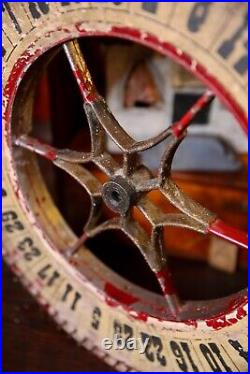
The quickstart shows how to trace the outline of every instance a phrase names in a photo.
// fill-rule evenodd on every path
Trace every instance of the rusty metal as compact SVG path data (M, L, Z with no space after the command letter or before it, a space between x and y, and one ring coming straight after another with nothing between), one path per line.
M208 90L177 123L169 127L157 136L145 141L136 142L121 126L110 111L104 100L97 92L79 47L78 42L74 40L63 45L84 101L84 107L88 120L91 136L91 151L88 153L73 151L66 149L60 150L42 143L27 134L23 135L16 139L15 144L34 152L52 161L55 165L68 173L80 183L89 193L91 200L91 209L89 219L84 228L83 233L73 247L67 250L68 257L77 251L85 240L107 230L118 229L124 232L136 245L155 274L160 285L170 310L178 319L178 312L180 304L172 283L171 274L167 266L168 262L167 254L163 246L163 228L167 226L183 227L206 234L216 220L216 216L184 194L171 179L171 167L173 158L176 151L186 135L186 128L194 116L207 104L213 99L213 94ZM168 144L162 157L158 175L154 176L145 166L139 163L137 153L153 147L168 138ZM181 213L165 213L148 198L147 192L157 189L167 198ZM105 146L107 136L111 137L120 149L123 155L123 162L120 166L107 151ZM81 164L92 161L109 179L104 185ZM152 228L151 233L147 233L133 217L132 212L134 207L140 210L151 224ZM99 224L99 218L102 201L119 216ZM230 236L226 238L230 241Z

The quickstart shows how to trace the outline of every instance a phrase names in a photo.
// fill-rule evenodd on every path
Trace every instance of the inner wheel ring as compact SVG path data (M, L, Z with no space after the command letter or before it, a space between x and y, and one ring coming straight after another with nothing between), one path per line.
M51 157L51 153L49 154L50 156L48 157ZM20 142L19 145L21 145ZM25 143L21 144L24 145L24 144ZM17 143L18 145L18 142Z

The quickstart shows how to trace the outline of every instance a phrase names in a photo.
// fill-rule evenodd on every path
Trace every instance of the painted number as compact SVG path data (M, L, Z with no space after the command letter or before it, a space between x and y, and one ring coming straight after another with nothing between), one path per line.
M14 14L10 5L9 2L3 2L2 5L2 11L5 12L5 10L8 14L16 31L20 34L22 33L22 30L18 21Z
M114 320L113 324L114 332L114 336L115 334L117 339L123 339L121 340L125 341L125 348L128 350L132 350L133 348L134 347L130 347L127 340L133 338L133 330L129 325L125 324L121 324L119 321L115 320Z
M161 366L166 366L167 363L166 358L162 353L163 349L163 345L161 340L159 337L155 336L151 336L145 333L141 333L141 337L144 344L147 340L148 341L145 352L145 355L148 360L152 362L158 361L159 362Z
M38 257L41 255L41 251L36 247L35 247L32 239L28 237L27 237L21 241L18 245L18 250L24 253L24 259L27 261L31 261L33 258Z
M232 370L226 363L223 357L222 356L218 346L214 343L208 343L208 345L202 344L200 344L200 349L203 355L210 367L213 372L221 372L223 366L223 369L227 372L232 372Z
M92 314L92 319L91 326L94 328L92 329L98 330L99 328L101 317L101 309L99 307L95 307Z
M170 341L170 347L175 357L176 357L176 361L181 371L185 372L189 371L188 368L188 364L190 364L192 368L192 371L196 372L200 371L199 370L197 366L194 362L191 353L189 346L186 342L182 342L178 343L174 341Z
M203 25L207 19L211 5L211 3L209 2L197 2L193 7L189 16L187 24L189 31L193 32L194 33L200 31L200 29Z
M230 38L224 41L223 42L218 49L218 53L223 59L227 59L231 56L235 49L237 44L240 40L242 36L243 33L247 30L248 22L248 14L246 13L243 17L242 22L239 26L232 34ZM248 67L248 43L246 39L243 44L245 51L241 57L234 63L234 68L240 75L244 75L247 71Z
M15 231L19 231L24 230L24 226L23 225L18 219L16 212L12 211L6 211L8 212L3 212L2 216L3 228L9 233L14 233Z
M80 293L74 290L73 286L70 284L68 282L65 288L65 290L63 293L63 297L62 295L61 301L65 302L70 301L70 309L74 311L75 311L77 306L78 302L81 298L82 297Z
M157 12L158 4L157 2L143 2L142 5L142 9L150 13L156 14L155 13Z
M43 15L45 15L49 13L49 4L46 2L29 2L29 10L31 14L34 19L38 19Z
M50 287L54 285L55 281L60 277L60 274L55 270L53 270L52 265L49 264L45 266L38 272L38 275L41 279L46 281L46 286Z
M231 339L228 341L234 349L238 352L240 357L242 357L247 363L248 361L248 351L245 351L240 343L236 340L231 340Z

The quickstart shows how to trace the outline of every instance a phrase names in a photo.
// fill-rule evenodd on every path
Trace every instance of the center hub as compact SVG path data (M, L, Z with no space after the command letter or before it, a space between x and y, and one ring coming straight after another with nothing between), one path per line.
M102 193L103 199L106 205L113 211L121 214L125 214L128 210L130 206L133 202L135 198L136 192L133 186L122 177L118 176L110 181L109 181L103 185Z

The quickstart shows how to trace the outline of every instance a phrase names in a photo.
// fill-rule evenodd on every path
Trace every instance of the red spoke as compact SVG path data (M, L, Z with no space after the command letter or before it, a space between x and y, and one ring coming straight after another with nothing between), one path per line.
M164 296L171 311L175 317L178 315L181 306L177 296L177 293L173 283L172 276L172 275L167 265L162 270L155 273L157 279L161 287Z
M93 102L98 98L98 94L95 87L83 56L77 41L71 41L64 44L63 47L72 70L83 98L85 102Z
M37 139L27 135L23 135L15 140L15 145L20 146L33 152L51 161L55 161L56 159L60 159L66 161L74 163L82 163L86 162L91 161L91 156L89 153L74 151L66 149L58 149L47 144Z
M35 138L26 135L22 135L22 136L15 140L15 145L20 146L40 155L45 158L49 159L50 161L54 161L57 157L57 149L49 145L42 142Z
M182 117L180 120L172 125L172 131L176 138L180 138L189 125L192 120L203 108L213 100L215 96L214 95L210 90L207 90L191 107Z
M248 249L248 234L240 230L225 223L221 220L220 219L216 219L216 220L212 222L208 228L208 232L212 233L224 239L242 247Z

